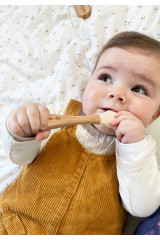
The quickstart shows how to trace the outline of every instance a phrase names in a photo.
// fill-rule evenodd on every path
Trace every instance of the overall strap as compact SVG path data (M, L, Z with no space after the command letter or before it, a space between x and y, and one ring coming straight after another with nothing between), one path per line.
M80 114L82 107L82 103L76 100L72 99L71 99L68 104L65 112L65 115L73 115L78 116Z

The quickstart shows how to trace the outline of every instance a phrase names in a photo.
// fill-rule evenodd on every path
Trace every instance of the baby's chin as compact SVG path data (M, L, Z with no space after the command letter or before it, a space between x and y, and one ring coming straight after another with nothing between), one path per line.
M106 126L99 124L94 124L94 125L97 129L103 133L108 135L115 136L115 130Z

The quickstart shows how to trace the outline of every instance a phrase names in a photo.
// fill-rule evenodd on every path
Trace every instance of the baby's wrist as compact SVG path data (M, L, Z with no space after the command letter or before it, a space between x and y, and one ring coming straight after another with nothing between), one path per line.
M132 144L140 142L145 138L145 133L144 135L138 136L133 137L129 138L122 137L121 143L124 144Z
M148 150L148 142L146 136L144 136L146 137L142 140L138 142L134 143L124 144L116 139L116 150L121 159L126 162L133 161L135 161L144 157L145 157L146 154Z

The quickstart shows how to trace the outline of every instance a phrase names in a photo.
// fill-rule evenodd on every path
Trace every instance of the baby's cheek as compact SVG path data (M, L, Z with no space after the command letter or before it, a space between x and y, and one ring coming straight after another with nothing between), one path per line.
M86 115L87 115L88 109L88 103L87 105L88 99L87 94L84 94L82 103L82 107L85 114Z
M82 105L83 111L85 115L90 115L90 109L87 99L84 99L87 101L83 101Z
M86 109L89 107L90 103L92 100L92 96L91 92L86 90L84 93L83 97L83 101L82 104L83 102L83 107Z
M142 115L141 120L143 124L145 127L145 128L152 123L153 119L153 115L147 114L148 113Z

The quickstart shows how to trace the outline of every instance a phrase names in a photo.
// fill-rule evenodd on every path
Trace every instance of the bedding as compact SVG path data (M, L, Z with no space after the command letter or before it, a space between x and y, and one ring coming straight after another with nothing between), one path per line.
M160 41L160 6L146 5L140 6L136 5L126 6L128 5L117 6L97 5L91 6L91 14L89 18L85 19L79 18L73 6L54 6L43 6L23 6L19 5L15 6L6 6L4 5L0 7L0 105L0 194L18 175L21 170L21 166L17 166L10 162L5 152L2 140L2 132L5 122L5 118L11 110L27 102L35 102L47 105L51 104L55 102L68 101L71 97L78 100L82 100L83 95L86 84L91 74L99 51L109 38L119 32L132 30L144 33ZM157 119L146 131L155 138L157 145L157 151L158 157L160 160L160 141L158 141L160 133L160 119Z

